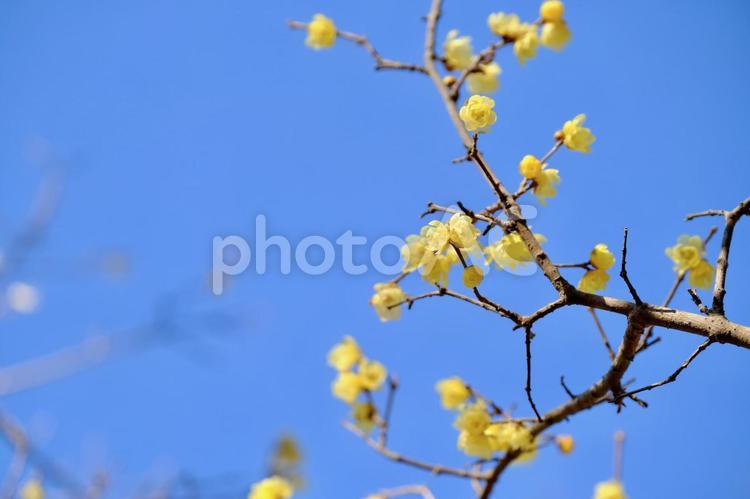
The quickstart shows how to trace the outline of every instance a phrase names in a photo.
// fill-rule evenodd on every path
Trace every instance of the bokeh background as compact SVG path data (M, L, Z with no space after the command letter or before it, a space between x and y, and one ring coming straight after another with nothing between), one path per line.
M26 428L38 447L85 482L102 469L110 475L109 497L132 497L186 475L198 481L199 497L243 497L250 483L263 476L270 446L279 433L292 432L304 450L307 487L300 497L351 498L405 483L429 483L437 497L470 497L469 485L453 478L435 478L384 460L339 426L348 409L329 394L334 373L325 365L326 350L345 334L355 334L369 356L380 360L402 379L390 436L394 450L459 467L468 460L456 449L452 415L440 408L433 384L447 375L462 375L497 401L525 415L523 336L495 317L449 299L420 303L397 323L381 324L367 303L378 274L346 275L338 265L323 276L280 275L275 254L265 276L250 272L232 281L228 294L216 299L206 291L213 235L241 234L253 244L255 215L266 215L270 232L296 241L314 233L334 239L348 229L369 238L417 232L427 201L484 207L493 197L474 168L449 163L462 151L434 89L421 75L373 72L370 58L347 42L317 53L303 46L304 33L287 30L285 20L325 12L343 29L368 34L384 56L419 61L427 2L318 0L269 2L148 0L51 2L11 0L0 3L0 244L5 252L25 226L40 183L62 171L65 192L48 226L23 263L2 276L3 288L18 280L35 286L42 298L36 311L26 315L2 308L0 361L4 384L11 367L104 334L148 333L146 346L82 372L3 394L0 407ZM557 261L581 261L597 241L620 247L623 227L631 228L630 274L644 298L660 303L675 277L663 250L684 233L704 235L716 220L682 221L686 212L732 207L748 195L747 145L750 92L748 5L742 1L598 2L566 1L574 41L560 54L545 50L521 68L509 51L500 54L502 88L496 96L499 121L482 145L499 175L515 187L517 162L525 153L543 154L563 121L584 111L598 139L590 156L563 151L553 161L563 177L560 192L533 222ZM750 407L748 353L718 344L701 356L679 382L645 396L650 408L602 406L557 428L576 437L577 450L567 458L548 448L529 466L517 466L505 475L499 494L520 499L589 497L594 483L611 477L612 432L622 428L627 434L624 480L631 497L750 498L746 461L750 437L743 420ZM545 410L566 399L557 381L563 374L573 390L585 388L607 367L608 359L586 310L570 308L539 324L534 345L534 397ZM502 9L535 19L535 1L447 1L439 39L452 27L473 36L476 50L490 42L486 14ZM700 337L660 330L663 341L638 359L632 371L643 384L665 377L699 344ZM511 308L529 312L554 296L543 278L495 273L486 282L487 293ZM748 323L750 225L740 222L728 280L727 311L732 320ZM614 343L625 321L600 314ZM626 289L614 278L607 293L627 297ZM418 278L404 284L414 294L427 288ZM675 306L694 309L683 289ZM7 466L12 450L0 447L0 466ZM48 479L52 498L63 491ZM367 259L366 249L354 254L360 263ZM715 258L718 236L708 248Z

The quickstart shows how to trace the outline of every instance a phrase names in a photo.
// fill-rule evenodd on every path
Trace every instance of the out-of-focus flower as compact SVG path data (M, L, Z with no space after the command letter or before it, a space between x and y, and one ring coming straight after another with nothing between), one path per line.
M499 76L502 72L500 66L495 62L479 65L478 70L469 74L466 81L467 81L469 91L474 94L481 94L492 93L498 90L500 85Z
M559 450L564 454L570 454L574 450L575 444L573 437L570 435L559 435L555 438L555 442Z
M359 363L358 374L360 381L360 386L365 389L372 391L379 389L381 387L387 376L387 370L381 363L373 360L364 359Z
M586 271L577 285L579 290L589 293L595 293L604 289L611 278L605 270L597 269Z
M600 482L595 488L593 499L627 499L627 495L625 493L624 488L621 482L616 480L609 480L611 481Z
M334 22L329 18L322 14L315 14L312 20L307 27L307 37L305 43L310 47L317 50L324 48L329 48L333 46L335 42L337 31Z
M370 300L370 302L382 322L399 319L401 315L401 307L396 305L404 301L406 296L402 289L395 283L389 282L387 283L379 283L374 285L375 293Z
M681 235L676 245L665 250L666 255L675 263L674 267L675 271L685 271L697 266L705 254L704 246L701 238L698 236Z
M548 22L543 24L541 31L540 40L541 44L553 50L560 51L570 40L572 35L565 21L560 21L558 22Z
M564 3L558 0L549 0L542 3L540 7L540 16L543 22L547 23L552 22L558 22L563 20L564 12Z
M374 406L370 402L364 403L354 403L352 406L352 411L351 415L357 427L365 433L370 433L374 427L376 422L375 419L377 412Z
M363 389L362 383L362 379L359 375L348 371L343 372L339 372L338 376L332 386L332 392L334 396L350 404L354 402Z
M515 41L514 46L514 52L519 61L520 64L525 64L526 61L536 56L537 50L539 43L539 38L535 29L529 29L526 33Z
M450 70L456 69L461 70L465 69L473 63L474 57L472 50L471 37L467 36L458 36L459 30L451 30L448 34L443 46L444 50L446 64Z
M481 268L475 265L472 265L464 269L462 279L465 286L469 288L473 288L478 286L482 282L484 274Z
M267 478L253 485L247 499L290 499L293 494L293 489L291 484L283 478L278 476L272 476L274 477Z
M498 241L486 247L484 250L487 257L487 263L494 262L499 269L508 268L514 269L516 266L531 262L533 258L525 244L518 233L513 232L504 236ZM547 242L546 238L540 234L533 234L539 244L543 244Z
M339 371L346 371L351 370L353 366L359 362L362 358L362 352L355 339L350 336L345 336L343 340L329 351L328 358L328 364Z
M436 389L440 396L442 407L449 410L457 409L469 399L471 393L462 379L458 377L451 377L439 381L436 385Z
M615 257L608 248L606 244L600 243L595 246L590 255L590 259L589 260L592 265L598 269L603 270L607 270L613 266L615 262Z
M713 283L715 271L714 267L707 260L703 259L694 267L690 269L688 276L688 281L690 286L697 288L710 289Z
M557 193L556 185L561 182L558 169L544 168L535 179L533 190L533 193L542 205L546 205L546 200L549 198L554 197Z
M45 492L41 482L37 479L30 479L25 483L21 489L20 494L20 499L45 499Z

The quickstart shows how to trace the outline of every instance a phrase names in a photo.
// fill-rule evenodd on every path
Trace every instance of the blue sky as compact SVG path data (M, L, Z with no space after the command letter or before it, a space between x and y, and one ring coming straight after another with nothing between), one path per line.
M427 201L483 207L494 199L473 168L449 163L462 151L433 87L420 75L375 72L363 51L342 42L330 51L314 52L303 46L304 34L287 30L285 20L325 12L344 29L367 34L385 56L415 62L420 59L426 1L211 2L160 0L42 2L9 0L0 5L0 245L21 226L42 174L29 150L45 142L67 166L65 198L41 244L14 278L35 284L43 294L42 308L32 316L3 315L0 363L8 365L83 341L96 332L124 332L150 324L158 313L173 319L173 342L46 385L3 397L2 407L27 427L41 447L84 479L103 467L112 474L111 497L129 497L143 484L180 469L202 478L209 489L239 498L247 485L262 476L267 450L279 432L294 432L305 450L308 485L303 498L359 498L380 488L415 482L430 483L437 497L469 497L468 485L450 478L437 479L383 460L339 427L348 410L328 393L333 374L325 365L325 352L346 333L355 335L371 357L381 360L402 379L390 441L397 451L461 467L450 414L441 410L432 386L438 378L460 374L502 404L525 412L523 338L500 319L443 299L417 305L398 322L382 325L367 304L377 273L349 277L338 268L321 276L249 273L235 280L224 298L212 298L205 290L213 235L243 234L252 242L255 216L266 215L270 232L297 241L314 233L334 239L348 229L369 238L417 232ZM631 228L630 274L645 300L661 302L674 277L663 251L682 233L706 234L713 220L684 223L684 214L709 208L730 208L749 195L745 151L750 84L745 2L588 2L566 1L574 41L560 54L545 51L521 68L509 52L501 53L502 88L496 96L499 121L482 146L499 176L516 186L516 163L525 153L544 153L561 122L584 111L598 139L590 156L563 151L553 161L563 177L560 192L533 222L556 261L578 261L599 241L619 248L623 226ZM504 477L501 494L521 499L589 497L594 483L611 476L611 434L621 428L627 432L625 482L632 497L743 498L750 493L744 466L750 435L735 421L750 409L747 352L719 344L705 353L678 383L646 396L649 409L600 407L558 427L575 436L579 448L568 458L548 449L530 466L519 466ZM563 373L574 390L585 387L607 368L607 357L585 310L569 309L539 325L534 346L535 398L547 410L566 399L557 381ZM477 49L491 41L485 20L489 12L505 9L533 19L537 6L531 2L447 1L440 37L453 27L473 36ZM632 373L644 384L665 377L699 344L700 338L662 330L663 342L637 360ZM494 273L486 292L508 307L527 312L548 301L553 292L541 277L524 278ZM726 308L731 319L749 324L750 261L740 258L750 245L750 231L743 221L736 232ZM114 249L129 254L133 268L124 279L113 281L92 270L94 261ZM623 318L601 316L613 342L623 327ZM627 290L614 278L607 293L626 298ZM413 278L405 288L416 294L427 287ZM683 290L674 305L693 310ZM715 258L718 238L708 248Z

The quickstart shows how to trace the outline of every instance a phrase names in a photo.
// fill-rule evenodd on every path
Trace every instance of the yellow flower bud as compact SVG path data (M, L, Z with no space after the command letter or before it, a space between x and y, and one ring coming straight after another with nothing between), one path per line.
M447 68L450 70L456 69L461 70L465 69L473 63L474 57L472 52L471 37L465 36L458 37L459 30L451 30L448 34L443 46Z
M575 445L573 437L570 435L560 435L555 438L555 442L559 450L564 454L570 454L574 449Z
M526 60L530 59L536 56L537 49L539 44L539 39L535 29L529 29L524 35L516 40L514 44L514 52L518 59L520 64L525 64Z
M586 272L582 277L577 286L579 290L589 293L595 293L604 289L605 289L610 277L605 270L595 269Z
M556 0L549 0L542 3L540 9L540 15L543 22L558 22L562 20L564 15L564 6L563 2Z
M455 84L457 80L455 76L449 74L449 75L444 76L442 80L444 85L447 87L450 87Z
M492 93L498 90L500 83L498 78L501 72L500 66L497 63L493 62L489 64L479 66L478 71L469 74L466 81L470 92L474 94L481 94Z
M540 39L541 44L548 48L559 51L569 42L572 36L567 24L563 21L551 22L545 23L542 27Z
M358 375L362 388L372 391L379 389L384 382L387 376L387 370L380 362L364 359L359 363Z
M334 45L337 33L336 27L331 19L321 14L316 14L308 25L307 28L308 35L305 42L309 47L318 50L324 48L328 48Z
M469 399L471 393L462 379L458 377L453 377L440 380L435 387L440 396L442 407L450 410L459 408L463 404Z
M601 482L595 486L594 499L627 499L622 483L616 480L610 480L612 481Z
M348 371L362 359L362 352L355 339L349 336L345 336L343 340L329 351L328 356L328 364L332 367L340 371Z
M534 179L539 176L542 170L542 164L539 159L532 155L525 155L519 164L519 172L527 179Z
M339 372L337 379L333 382L332 389L333 395L338 398L349 404L353 403L361 392L363 388L361 381L361 377L357 374L347 371Z
M615 262L615 258L606 245L601 243L595 246L590 255L590 263L595 267L602 270L607 270L613 266Z
M372 305L381 321L384 322L400 318L401 312L401 307L396 305L406 300L406 296L402 289L395 283L390 282L388 283L379 283L374 285L375 293L370 300L370 304Z
M291 484L285 479L278 476L272 476L274 477L267 478L253 485L247 499L290 499L293 494L293 489Z
M489 127L495 123L497 119L497 115L493 109L495 105L494 100L486 96L472 95L461 108L459 114L468 131L482 133L489 131Z
M483 272L481 268L475 265L472 265L464 269L463 274L463 282L466 287L471 288L477 287L482 281L484 276Z

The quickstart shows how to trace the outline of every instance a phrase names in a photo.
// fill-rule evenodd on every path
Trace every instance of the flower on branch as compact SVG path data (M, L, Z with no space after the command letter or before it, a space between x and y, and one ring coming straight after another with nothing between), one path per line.
M479 95L471 95L460 109L459 116L469 132L485 133L489 131L489 127L496 122L497 116L494 110L495 103L494 100L488 97Z
M337 31L335 25L331 19L322 14L315 14L312 20L307 27L307 37L305 43L310 47L316 50L332 47L335 43Z
M406 296L402 289L394 282L378 283L374 285L375 294L371 297L370 302L382 322L400 319L401 314L401 307L397 305L405 300Z
M452 70L456 69L461 70L468 68L473 63L474 59L473 50L471 42L471 37L467 36L458 36L459 30L451 30L447 36L443 46L445 57L445 62L448 69Z
M456 376L440 380L436 385L436 390L440 396L442 407L449 410L455 410L464 404L469 398L471 394L470 390L462 379Z
M253 485L247 499L290 499L293 494L293 487L288 481L281 477L277 476L272 476L261 481Z

